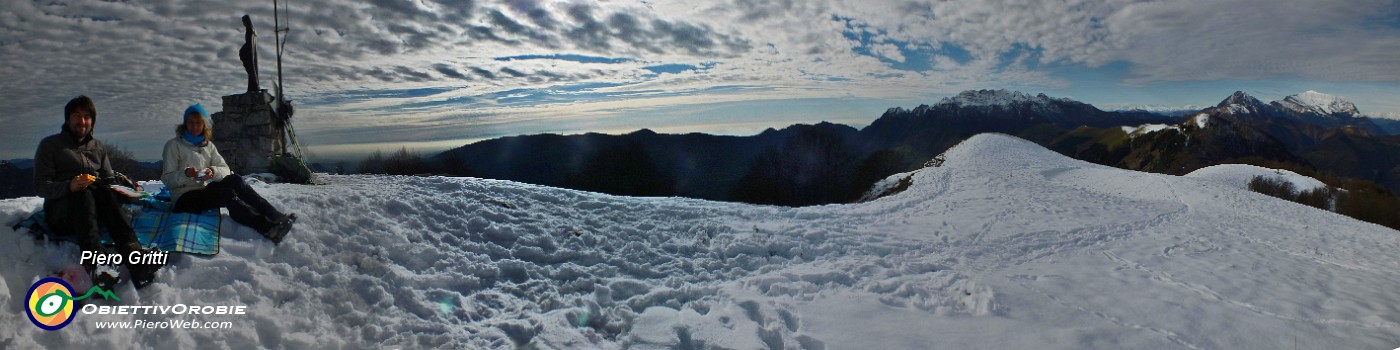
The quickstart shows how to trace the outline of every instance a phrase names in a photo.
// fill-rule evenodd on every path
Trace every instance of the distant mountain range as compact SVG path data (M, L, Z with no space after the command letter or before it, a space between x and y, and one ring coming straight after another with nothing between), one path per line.
M1193 105L1177 106L1153 105L1125 105L1119 104L1105 106L1099 108L1109 111L1134 111L1147 112L1170 116L1182 116L1199 111L1205 107Z
M1028 129L1060 129L1083 125L1103 126L1164 121L1169 118L1149 112L1106 112L1080 102L1001 90L968 91L930 106L920 106L912 110L893 108L865 129L823 122L815 125L794 125L780 130L769 129L757 135L742 137L698 134L666 135L644 130L624 135L536 135L500 138L472 144L434 156L430 162L451 173L618 194L666 196L670 195L766 204L803 205L853 201L876 181L891 174L912 169L967 137L984 132L1019 133Z
M430 162L451 173L626 195L659 196L675 195L716 200L733 200L742 181L759 181L760 173L750 174L761 159L766 162L783 162L783 158L804 152L799 158L803 166L829 168L836 173L817 174L825 171L809 171L810 179L791 176L796 185L822 183L824 187L841 174L859 153L849 141L857 132L855 128L829 123L814 125L794 125L781 130L769 129L758 135L744 137L697 134L672 135L643 130L624 135L589 134L565 136L551 134L510 137L478 142L431 157ZM826 196L828 189L812 202L837 200ZM832 161L841 166L824 166ZM788 169L774 169L785 174Z
M806 205L855 201L875 182L896 173L915 169L959 142L982 132L999 132L1019 136L1075 158L1134 170L1181 174L1209 165L1239 163L1307 170L1377 182L1397 192L1400 188L1400 135L1400 121L1368 118L1346 100L1309 90L1268 104L1239 91L1215 105L1188 113L1144 110L1106 111L1075 100L1003 90L973 90L911 109L891 108L864 129L824 122L814 125L795 125L750 136L720 136L704 134L660 134L644 129L629 134L535 135L507 137L478 142L427 157L425 172L499 179L623 195L673 196L779 205ZM19 161L9 166L23 169Z
M1084 127L1069 132L1051 141L1048 147L1076 158L1124 168L1162 173L1183 174L1204 166L1227 163L1247 163L1278 168L1282 167L1366 180L1380 184L1395 192L1400 189L1400 137L1387 129L1391 121L1362 116L1352 103L1320 93L1310 91L1266 104L1242 92L1236 92L1213 107L1201 110L1180 123L1119 129Z
M34 181L34 159L29 159L0 160L0 199L22 197L35 196ZM136 181L155 180L159 177L161 162L139 162L127 159L113 159L114 168Z
M1390 119L1385 119L1373 118L1372 121L1375 124L1381 129L1382 133L1386 135L1400 135L1400 120Z
M1229 96L1219 104L1183 115L1142 110L1106 111L1078 101L1004 90L973 90L911 109L893 108L863 129L837 124L795 125L744 137L697 134L670 135L644 130L624 135L535 135L500 138L467 145L431 157L430 162L443 172L618 194L676 196L767 204L804 205L853 201L874 182L888 175L916 168L964 139L983 132L1002 132L1031 140L1072 157L1137 170L1181 174L1206 166L1230 162L1321 169L1343 176L1372 180L1400 190L1389 155L1394 139L1388 121L1376 122L1342 99L1310 91L1267 104L1241 92Z
M35 195L35 190L33 184L33 179L32 160L24 163L16 161L0 161L0 199L30 196ZM18 164L25 164L29 167L22 167Z

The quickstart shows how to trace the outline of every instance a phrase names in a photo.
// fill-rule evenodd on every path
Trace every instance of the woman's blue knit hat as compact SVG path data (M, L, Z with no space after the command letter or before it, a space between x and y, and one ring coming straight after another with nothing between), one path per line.
M181 123L183 124L185 120L185 116L193 112L198 112L203 118L206 126L210 126L211 122L210 117L202 105L202 104L197 103L188 107L181 116Z

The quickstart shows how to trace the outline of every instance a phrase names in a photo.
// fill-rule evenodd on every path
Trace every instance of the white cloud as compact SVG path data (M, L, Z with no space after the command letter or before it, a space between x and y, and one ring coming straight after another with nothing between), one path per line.
M641 109L783 95L795 98L854 96L908 100L984 87L1064 88L1075 83L1036 66L1097 67L1123 61L1130 71L1125 83L1143 85L1164 81L1279 78L1329 81L1400 82L1400 28L1391 24L1400 11L1396 0L1358 0L1339 2L1238 0L1132 1L1127 0L995 1L734 0L621 2L584 0L410 1L299 0L292 3L286 69L288 95L310 105L300 110L303 134L335 134L351 125L379 127L383 136L398 130L419 137L444 124L606 115L605 102ZM258 29L264 87L270 87L274 75L272 9L265 3L161 1L149 2L74 1L46 3L0 0L0 72L7 81L0 89L0 108L10 112L0 120L29 139L0 143L0 154L28 153L37 139L57 128L61 104L81 93L97 98L102 116L120 120L98 131L130 136L120 142L138 150L158 147L175 113L196 101L218 110L220 96L240 92L246 83L236 53L243 40L239 15L250 13ZM542 89L581 82L608 85L530 106L497 103L502 91ZM351 91L398 90L446 86L460 88L443 94L314 105ZM585 63L549 59L498 61L499 56L571 54L632 60L618 63ZM679 74L655 74L643 68L654 64L708 64L711 68ZM714 86L762 86L775 95L714 93ZM931 63L926 71L896 70L890 63ZM621 99L619 93L664 97ZM593 102L594 95L612 96Z

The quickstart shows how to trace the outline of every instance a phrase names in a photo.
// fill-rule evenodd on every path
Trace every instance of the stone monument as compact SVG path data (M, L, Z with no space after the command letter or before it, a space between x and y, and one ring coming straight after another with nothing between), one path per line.
M292 104L282 96L278 100L259 87L257 68L257 54L254 42L255 33L248 15L241 17L245 28L245 42L240 51L240 59L248 75L248 89L247 93L223 96L223 110L212 115L213 141L233 172L240 174L272 173L282 182L312 184L312 173L300 157L300 148L290 122L293 112ZM277 94L281 94L281 55L279 42ZM288 153L288 143L289 135L296 152Z
M272 157L284 153L286 149L284 124L272 107L273 96L263 91L223 96L223 109L211 116L213 124L213 141L234 173L243 174L267 173L272 172Z

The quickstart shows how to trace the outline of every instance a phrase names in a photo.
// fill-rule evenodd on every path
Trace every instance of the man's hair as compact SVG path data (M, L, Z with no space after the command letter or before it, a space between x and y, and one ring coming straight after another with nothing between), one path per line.
M92 118L96 119L97 114L93 100L83 94L67 102L64 111L64 120L66 121L71 114L78 109L84 109Z

